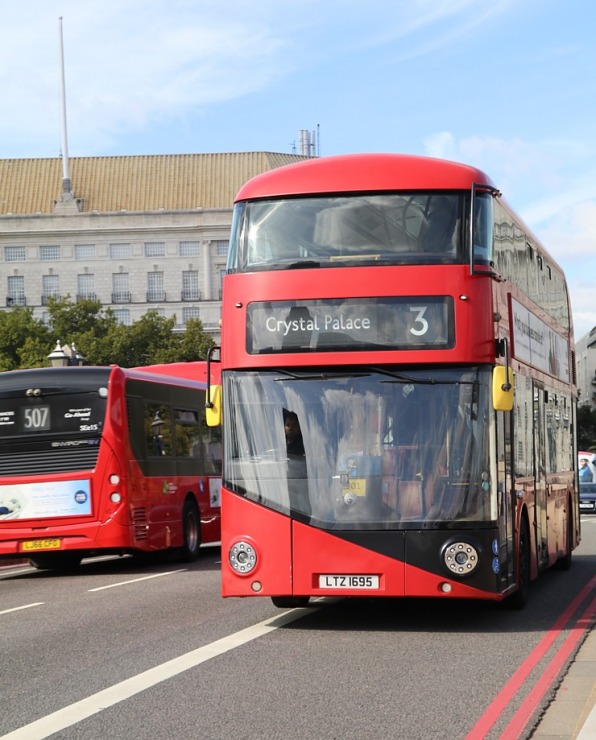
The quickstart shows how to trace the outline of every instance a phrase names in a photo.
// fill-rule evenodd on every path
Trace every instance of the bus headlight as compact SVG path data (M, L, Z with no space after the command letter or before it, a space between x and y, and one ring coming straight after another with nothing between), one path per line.
M473 572L479 564L479 554L477 549L468 542L459 541L448 544L444 549L443 554L444 564L451 573L457 576L465 576Z
M245 541L239 541L230 547L228 558L230 565L235 572L241 575L245 575L251 572L255 567L257 563L257 559L256 552L253 546Z

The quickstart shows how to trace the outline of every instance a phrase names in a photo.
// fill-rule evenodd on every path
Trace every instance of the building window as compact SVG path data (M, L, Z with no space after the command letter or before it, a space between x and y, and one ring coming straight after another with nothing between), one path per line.
M96 258L96 248L94 244L86 244L82 245L75 245L74 251L76 260L91 260Z
M113 273L112 278L112 303L126 303L131 301L131 296L129 286L129 273Z
M200 300L200 295L198 277L198 271L194 270L187 271L183 271L182 276L182 294L181 299L184 301L195 301Z
M42 275L42 294L41 301L42 305L47 305L49 298L60 299L59 286L59 275Z
M229 240L215 240L214 242L216 250L216 256L227 256L229 247Z
M26 302L24 288L24 276L8 276L7 289L7 298L6 302L7 306L25 306Z
M86 273L77 275L77 300L85 299L96 300L96 295L94 291L94 275Z
M40 253L39 251L41 261L59 261L61 254L60 250L60 246L56 245L51 245L47 246L40 246Z
M163 302L167 299L164 290L164 273L160 271L147 272L147 302Z
M183 321L183 324L186 324L189 320L194 319L200 319L200 312L198 307L183 307L183 313L182 317Z
M129 326L131 325L130 313L130 309L113 309L113 314L118 324Z
M200 252L199 241L183 241L179 243L179 257L190 257L199 256Z
M109 251L111 259L121 259L130 258L131 252L130 244L126 243L115 243L109 245Z
M25 247L5 247L4 252L4 256L5 262L22 262L26 261L26 251Z
M145 242L145 257L165 257L165 242Z

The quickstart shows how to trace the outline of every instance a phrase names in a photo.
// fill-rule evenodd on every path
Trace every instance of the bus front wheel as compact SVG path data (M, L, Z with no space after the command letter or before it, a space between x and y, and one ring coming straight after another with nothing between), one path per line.
M181 551L180 559L184 562L193 562L198 558L201 544L200 521L199 510L194 500L187 499L184 504L182 516L183 536L183 544Z
M306 596L274 596L270 598L274 606L280 608L300 608L308 606L310 597Z

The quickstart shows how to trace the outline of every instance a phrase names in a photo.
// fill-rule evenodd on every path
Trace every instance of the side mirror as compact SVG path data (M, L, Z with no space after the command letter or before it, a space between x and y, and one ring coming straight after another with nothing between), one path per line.
M206 422L208 427L216 427L221 426L222 420L222 408L221 404L222 398L222 390L221 385L212 385L208 388L209 396L206 405Z
M493 373L493 406L496 411L510 411L513 409L514 389L514 381L512 367L503 366L499 365L494 368Z

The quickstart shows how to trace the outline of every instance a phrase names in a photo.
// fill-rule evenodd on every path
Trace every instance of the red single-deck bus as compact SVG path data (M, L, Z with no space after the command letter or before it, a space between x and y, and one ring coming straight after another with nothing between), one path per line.
M208 428L205 421L205 363L198 362L125 369L117 366L49 368L2 372L0 386L0 559L28 558L39 568L63 569L77 566L84 557L106 554L144 554L175 548L186 562L196 559L201 544L220 540L221 430Z
M261 174L243 186L235 202L227 274L224 278L221 359L222 387L212 398L223 398L222 587L223 596L270 596L278 607L305 605L312 596L369 596L505 599L519 608L525 604L530 580L555 562L567 568L580 536L574 433L576 393L570 305L563 273L482 172L470 166L415 156L364 154L310 160ZM218 399L208 415L208 423L218 423Z

